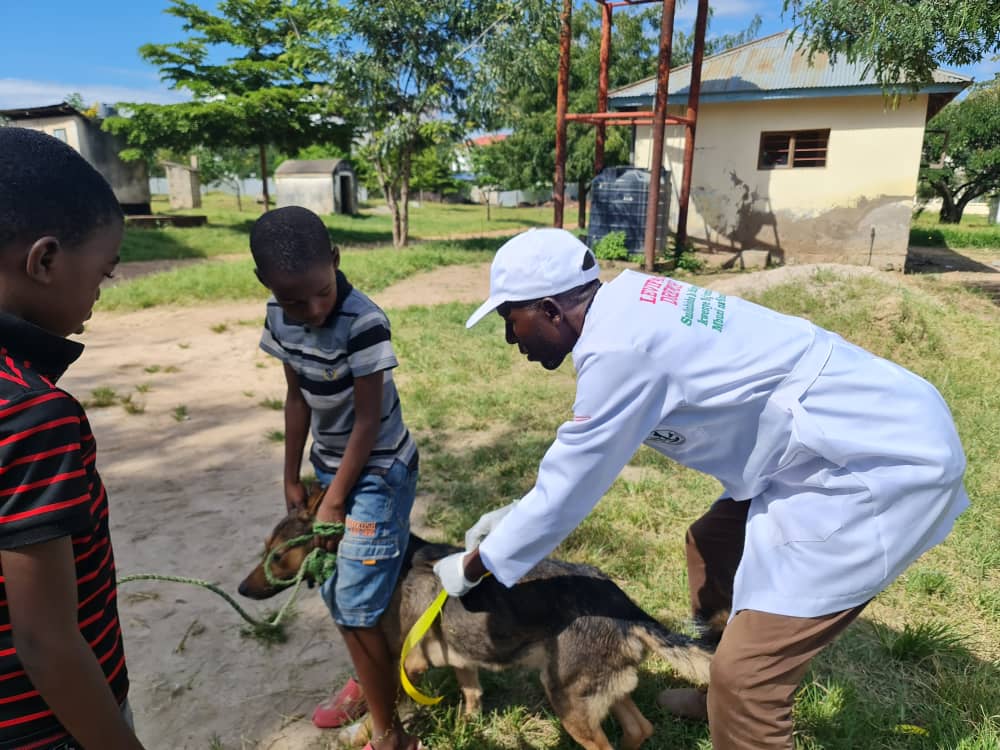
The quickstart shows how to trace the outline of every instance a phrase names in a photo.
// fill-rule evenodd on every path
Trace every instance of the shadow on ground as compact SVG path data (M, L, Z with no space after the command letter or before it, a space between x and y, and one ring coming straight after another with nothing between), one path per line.
M985 263L945 247L914 247L909 248L905 269L906 274L942 274L944 279L951 279L970 289L986 294L995 304L1000 305L1000 265Z

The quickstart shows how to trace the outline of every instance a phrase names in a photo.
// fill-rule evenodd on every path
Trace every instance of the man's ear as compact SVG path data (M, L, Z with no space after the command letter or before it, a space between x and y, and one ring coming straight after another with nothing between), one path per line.
M31 246L25 259L25 271L29 278L39 283L49 284L52 280L54 266L62 248L58 239L53 236L45 236L35 241Z
M563 317L563 311L558 301L551 297L547 297L538 302L539 308L545 317L549 319L553 324L558 324Z
M340 257L340 248L336 245L332 245L332 258L334 269L337 270L339 269Z

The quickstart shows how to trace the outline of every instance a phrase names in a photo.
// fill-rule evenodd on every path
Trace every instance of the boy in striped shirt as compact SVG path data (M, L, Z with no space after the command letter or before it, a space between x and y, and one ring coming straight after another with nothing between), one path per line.
M142 747L132 730L127 701L128 679L117 607L115 568L108 523L108 500L95 464L96 444L80 403L55 383L84 347L66 337L81 332L99 295L100 283L114 272L123 231L122 212L108 183L75 150L51 136L19 128L0 128L0 749L17 748L23 750L97 748L132 750Z
M353 288L339 268L339 253L320 217L303 207L289 206L266 213L254 224L250 242L259 280L271 291L260 347L283 362L286 379L284 487L287 507L303 507L306 496L299 474L307 434L312 433L311 462L326 493L316 513L316 521L345 523L345 535L325 541L328 550L338 552L336 571L320 590L344 638L363 689L352 679L338 695L317 707L312 720L320 727L340 726L370 709L373 737L367 750L414 750L420 743L404 731L394 706L399 687L398 669L391 659L388 644L378 624L396 585L409 535L409 521L417 480L417 449L403 421L399 399L391 372L398 365L391 343L388 317L366 296Z

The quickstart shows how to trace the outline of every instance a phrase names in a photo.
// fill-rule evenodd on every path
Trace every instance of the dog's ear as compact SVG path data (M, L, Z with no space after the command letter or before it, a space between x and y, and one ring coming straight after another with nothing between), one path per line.
M317 484L312 488L310 496L308 497L306 506L308 512L311 516L315 516L325 494L325 488L320 486Z

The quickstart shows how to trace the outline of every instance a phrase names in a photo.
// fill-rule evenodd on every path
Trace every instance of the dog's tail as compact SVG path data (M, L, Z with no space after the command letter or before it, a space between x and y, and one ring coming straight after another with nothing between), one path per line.
M700 684L709 684L709 669L713 651L704 644L690 637L671 632L655 621L635 624L633 632L644 645L662 658L684 677Z

